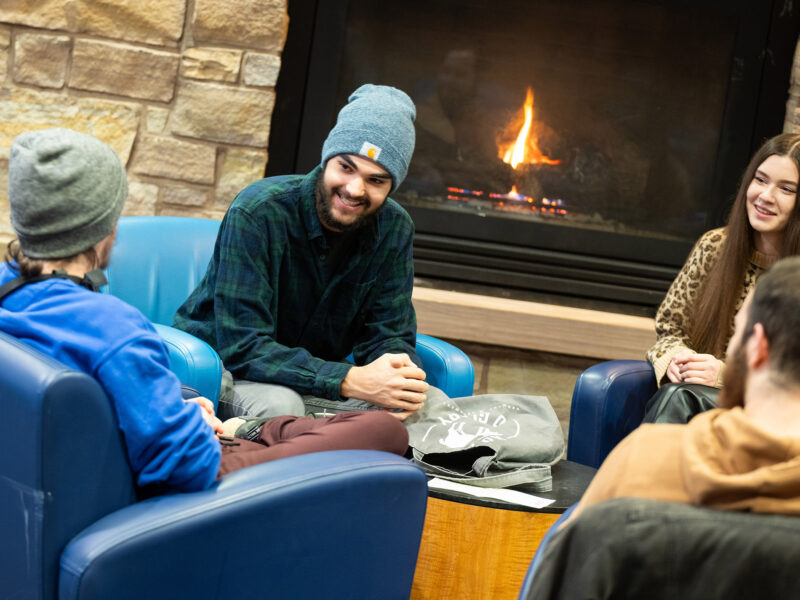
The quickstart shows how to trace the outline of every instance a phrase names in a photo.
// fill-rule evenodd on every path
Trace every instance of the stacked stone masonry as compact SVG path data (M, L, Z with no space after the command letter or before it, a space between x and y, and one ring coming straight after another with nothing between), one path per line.
M784 128L784 132L800 132L800 41L799 39L793 61L790 82L789 98L787 102L787 107Z
M34 0L0 1L0 246L12 239L7 192L8 158L12 139L23 131L61 126L93 134L111 145L127 167L129 188L124 215L176 215L220 219L238 190L263 175L275 87L288 25L286 0Z

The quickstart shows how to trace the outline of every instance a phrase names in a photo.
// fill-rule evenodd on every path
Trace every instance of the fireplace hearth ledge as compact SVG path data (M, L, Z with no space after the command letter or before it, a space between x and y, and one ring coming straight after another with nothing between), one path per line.
M419 287L414 287L412 300L417 314L419 332L436 337L593 358L605 360L626 359L644 359L646 350L655 342L656 337L653 318L533 302Z

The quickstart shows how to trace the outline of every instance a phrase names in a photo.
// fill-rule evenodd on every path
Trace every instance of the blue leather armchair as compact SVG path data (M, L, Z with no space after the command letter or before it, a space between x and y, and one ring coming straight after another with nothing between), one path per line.
M597 468L616 444L641 423L647 401L657 390L653 368L648 361L618 360L600 363L586 370L578 377L573 393L570 416L567 459Z
M0 391L4 430L0 443L0 592L3 598L46 600L127 599L216 599L242 596L288 598L409 598L426 507L427 486L424 474L405 459L386 453L367 451L340 451L312 454L266 463L233 473L203 492L164 496L138 501L113 411L99 383L85 374L73 371L15 339L0 333Z
M212 220L176 217L125 217L120 219L116 242L112 251L111 263L106 273L109 282L107 291L133 305L154 323L169 326L173 321L174 313L196 287L203 277L214 249L220 222ZM473 394L474 378L473 365L465 353L449 343L420 333L417 337L417 351L428 377L428 382L440 388L452 398ZM197 362L206 364L203 346L197 346L190 351L198 351ZM178 331L161 328L162 335L170 342ZM205 382L193 384L182 378L183 383L204 391ZM187 344L188 340L176 340L175 344ZM211 399L218 398L218 377L217 389Z
M222 362L216 352L205 342L187 333L167 325L153 323L154 327L165 342L168 351L170 368L182 383L195 389L202 395L211 400L216 408L219 399L220 385L223 368Z

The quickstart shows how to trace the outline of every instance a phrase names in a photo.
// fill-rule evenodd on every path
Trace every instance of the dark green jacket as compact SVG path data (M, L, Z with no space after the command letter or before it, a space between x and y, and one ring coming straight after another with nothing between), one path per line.
M537 559L539 563L533 574L528 573L520 597L529 600L631 600L784 599L800 597L800 579L797 575L797 566L800 562L800 521L798 517L735 512L641 498L615 498L592 505L550 539Z

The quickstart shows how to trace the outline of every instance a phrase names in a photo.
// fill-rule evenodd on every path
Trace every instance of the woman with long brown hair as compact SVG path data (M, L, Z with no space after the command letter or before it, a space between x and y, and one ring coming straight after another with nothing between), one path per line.
M800 134L781 134L770 139L756 152L746 169L726 226L705 233L696 244L682 269L672 284L656 315L657 342L647 353L647 358L653 365L659 386L665 382L703 384L717 387L721 385L725 350L733 331L733 318L759 275L779 258L800 253L800 207L796 201L800 166Z

